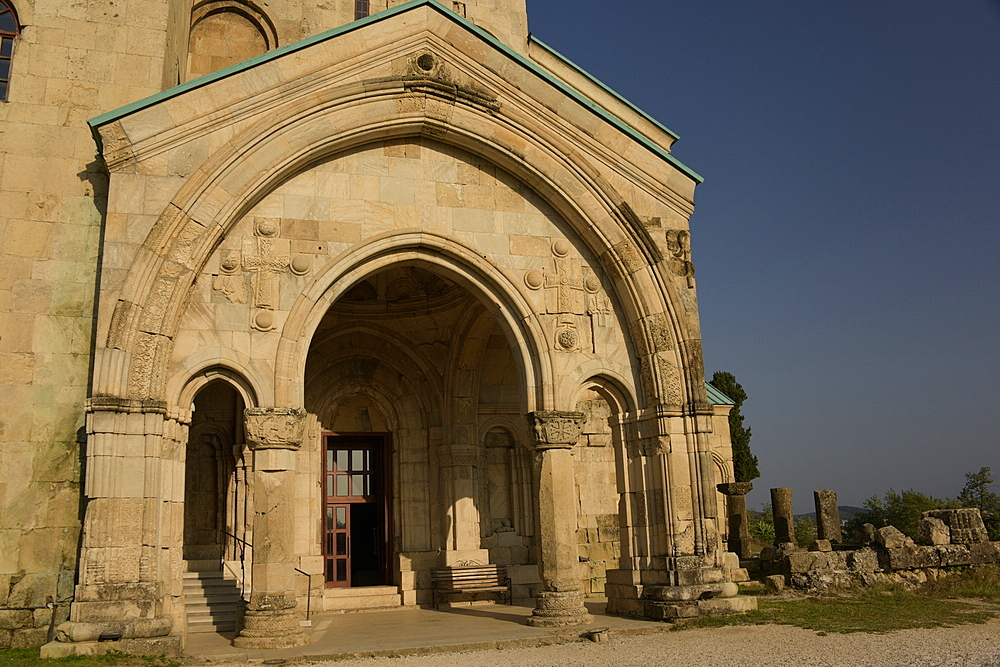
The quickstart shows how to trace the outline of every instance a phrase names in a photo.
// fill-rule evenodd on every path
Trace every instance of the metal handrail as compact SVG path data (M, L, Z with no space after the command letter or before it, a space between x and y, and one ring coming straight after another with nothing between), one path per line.
M295 571L307 577L307 604L306 619L307 623L310 619L311 611L311 575L303 571L298 568L292 567Z
M223 533L240 543L241 547L240 551L241 573L241 592L245 590L245 547L253 548L253 545L245 540L223 529ZM298 568L292 567L295 571L307 577L307 603L306 620L309 621L311 616L311 575Z
M253 548L253 545L245 540L223 529L223 534L237 541L240 545L240 557L241 575L240 579L241 599L245 594L245 580L246 576L245 567L245 559L246 547Z

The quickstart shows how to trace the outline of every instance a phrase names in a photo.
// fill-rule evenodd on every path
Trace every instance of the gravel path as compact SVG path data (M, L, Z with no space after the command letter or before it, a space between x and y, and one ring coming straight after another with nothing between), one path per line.
M1000 618L983 625L968 625L952 628L909 630L880 635L856 633L819 636L813 631L778 625L742 626L688 630L614 639L606 643L581 642L544 647L342 661L319 663L328 667L368 666L373 667L479 667L590 667L609 666L620 667L675 666L750 667L786 665L797 667L859 667L1000 666Z

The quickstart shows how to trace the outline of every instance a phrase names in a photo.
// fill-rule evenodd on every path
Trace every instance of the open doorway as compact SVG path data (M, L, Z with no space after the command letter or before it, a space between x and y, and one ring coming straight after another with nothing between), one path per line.
M391 524L389 492L388 434L324 434L324 506L323 510L325 575L327 587L352 587L385 585L389 583L389 564L391 556Z

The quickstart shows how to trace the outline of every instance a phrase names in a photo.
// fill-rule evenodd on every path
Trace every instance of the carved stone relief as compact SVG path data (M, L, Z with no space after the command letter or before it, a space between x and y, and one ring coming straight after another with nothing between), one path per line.
M253 222L254 237L243 238L239 249L227 249L222 251L219 273L214 279L214 288L233 303L249 303L255 310L251 316L251 325L256 329L264 331L269 330L275 325L274 311L280 306L280 276L288 270L295 275L305 275L312 269L312 257L304 254L290 255L290 240L277 237L282 223L278 218L256 217Z
M587 341L586 323L589 318L592 332L597 327L606 327L612 310L610 299L601 291L601 281L597 274L579 258L570 257L572 246L566 239L554 239L551 245L552 256L549 267L545 270L531 269L524 274L524 283L531 290L544 290L544 313L557 316L553 320L553 348L559 351L574 352L588 348L593 352L594 345L593 340Z
M251 450L274 449L299 449L303 440L306 416L306 412L300 409L286 408L246 408L245 413L246 437Z
M678 276L687 278L688 287L694 287L693 280L695 269L691 260L690 239L690 233L685 230L671 229L666 232L666 239L668 251L670 252L669 263L671 270Z
M531 427L536 449L557 448L568 448L574 446L580 438L586 417L583 412L553 411L535 411L527 415Z

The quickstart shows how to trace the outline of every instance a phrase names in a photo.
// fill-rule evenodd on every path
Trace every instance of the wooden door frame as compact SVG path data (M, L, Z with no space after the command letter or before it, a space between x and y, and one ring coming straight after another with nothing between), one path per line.
M388 585L392 585L393 577L391 566L394 551L393 547L394 539L393 510L392 439L392 432L356 432L322 431L321 436L322 446L320 450L321 461L319 481L321 492L320 531L321 549L324 561L324 579L326 588L339 588L326 579L326 561L328 557L326 545L326 532L325 524L328 501L325 484L326 466L326 457L331 439L340 439L357 441L367 441L379 448L382 461L382 469L378 476L382 489L381 495L384 545L382 561L380 564L383 576Z

